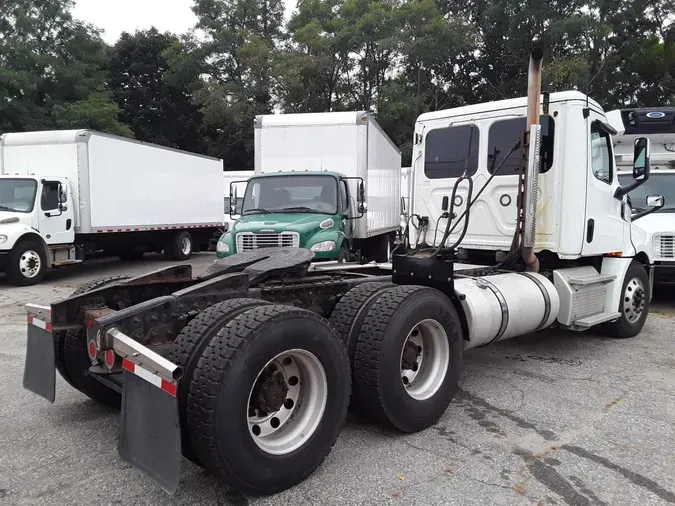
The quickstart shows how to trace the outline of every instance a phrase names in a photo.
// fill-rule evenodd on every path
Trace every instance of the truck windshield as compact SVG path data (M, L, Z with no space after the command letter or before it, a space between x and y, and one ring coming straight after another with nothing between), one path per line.
M37 181L30 179L0 178L0 211L6 211L28 213L33 212L37 187Z
M293 175L291 176L276 176L252 178L247 186L243 204L242 215L261 213L286 212L330 214L337 214L337 182L334 177L326 175Z
M664 207L656 212L667 213L671 213L675 212L675 173L668 173L656 174L652 173L647 181L642 185L630 192L628 196L633 210L640 211L646 210L646 196L653 194L662 194L665 198L665 203ZM623 186L629 186L633 181L632 174L621 174L619 177L619 183Z

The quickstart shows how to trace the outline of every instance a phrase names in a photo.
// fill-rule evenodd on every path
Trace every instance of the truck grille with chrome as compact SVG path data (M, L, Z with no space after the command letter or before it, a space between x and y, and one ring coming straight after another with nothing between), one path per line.
M279 247L299 247L299 234L295 232L269 233L259 233L255 234L250 232L242 232L237 234L236 239L237 252L244 252L262 248Z
M655 256L658 258L675 259L675 236L671 235L662 235L660 236L655 236L653 240L654 250Z

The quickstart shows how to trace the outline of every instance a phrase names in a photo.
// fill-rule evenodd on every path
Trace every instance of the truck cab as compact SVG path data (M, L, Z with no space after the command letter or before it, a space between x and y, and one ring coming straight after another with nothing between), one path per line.
M419 220L410 220L419 243L438 244L446 227L450 204L458 217L466 211L469 198L475 201L470 210L468 228L462 244L465 256L490 260L509 251L516 226L520 160L518 147L519 133L525 128L526 100L521 98L428 113L420 116L416 123L411 198L411 212L418 217L426 217L427 228L416 226ZM631 213L626 198L622 193L613 151L612 135L616 133L599 104L580 92L569 91L547 95L541 106L541 138L537 191L535 252L560 260L577 260L583 257L610 255L640 258L647 266L655 260L647 237L631 223ZM475 190L468 196L468 182L461 183L451 203L449 199L455 182L464 174L473 180ZM450 242L460 235L461 225L450 236Z
M31 279L42 274L45 268L58 265L60 261L69 258L67 254L61 255L57 246L63 244L68 250L74 239L74 212L70 195L68 179L63 177L39 177L31 175L7 175L0 175L0 271L6 271L9 277L16 280Z
M348 179L336 172L307 171L299 173L290 172L274 173L255 176L249 180L243 198L240 216L230 231L222 236L217 246L218 259L232 254L267 247L285 246L306 248L312 250L318 260L330 260L347 261L352 244L355 220L362 217L363 213L358 211L358 205L349 188ZM232 213L237 212L233 204ZM237 198L235 191L232 199Z
M634 161L633 148L636 139L641 136L649 138L651 142L651 177L645 184L631 191L628 195L628 201L631 206L633 218L640 217L635 226L644 233L654 259L654 285L675 284L675 108L659 108L615 109L607 113L608 122L618 131L613 139L616 165L620 184L625 187L631 183L630 171ZM665 198L664 206L653 213L642 217L648 210L647 201L651 195L662 194Z
M229 232L223 235L217 246L219 258L246 251L273 246L298 246L312 250L317 260L388 262L401 221L401 156L399 150L370 114L364 111L259 115L254 120L254 175L247 184L240 217ZM230 203L239 197L237 185L230 185ZM236 206L231 207L231 219L238 213Z

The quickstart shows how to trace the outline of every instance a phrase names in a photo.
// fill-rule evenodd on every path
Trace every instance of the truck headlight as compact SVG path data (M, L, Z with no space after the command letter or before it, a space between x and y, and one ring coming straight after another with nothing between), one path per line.
M0 244L3 243L5 243L7 241L8 237L7 235L0 235Z
M335 247L335 242L333 241L324 241L315 244L310 247L311 251L318 252L327 252L332 251Z
M222 241L218 241L216 247L216 251L219 253L229 253L230 248L228 244Z

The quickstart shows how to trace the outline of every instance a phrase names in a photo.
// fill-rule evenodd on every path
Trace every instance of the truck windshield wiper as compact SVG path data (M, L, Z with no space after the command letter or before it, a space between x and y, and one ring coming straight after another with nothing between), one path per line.
M305 206L293 206L291 207L286 207L279 210L282 211L302 211L319 214L325 214L315 209L310 208Z
M262 213L271 213L273 212L264 208L254 208L252 209L247 209L242 212L242 214L255 213L261 214Z
M9 207L2 205L0 205L0 210L5 211L11 211L9 212L15 211L15 210Z

